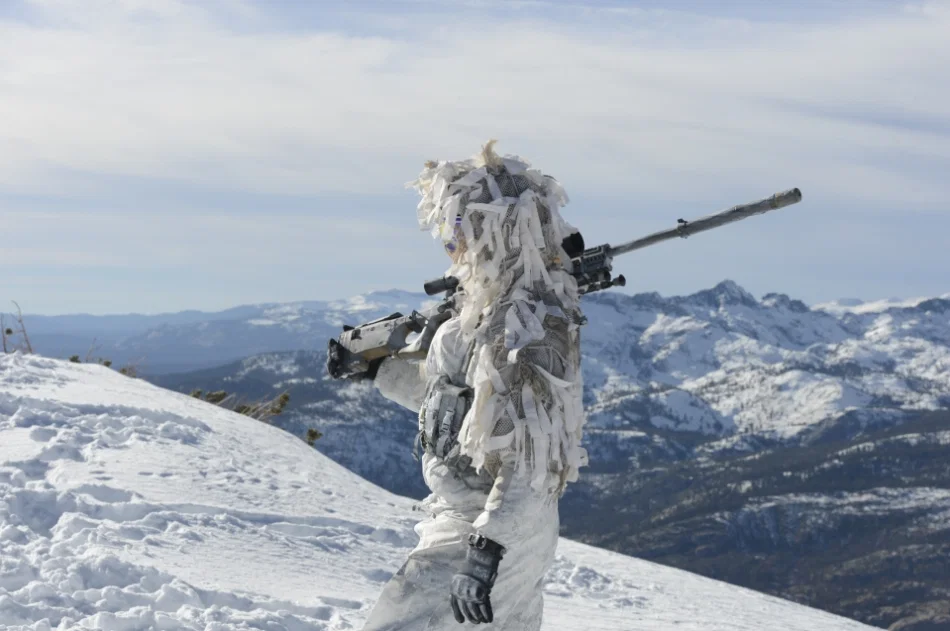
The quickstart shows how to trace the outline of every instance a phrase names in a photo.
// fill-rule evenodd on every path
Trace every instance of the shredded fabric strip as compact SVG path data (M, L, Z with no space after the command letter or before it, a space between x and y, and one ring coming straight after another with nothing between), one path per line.
M581 443L584 421L579 349L581 314L576 284L562 242L576 230L560 216L560 209L569 199L560 184L515 156L498 157L490 141L479 156L463 161L429 162L417 180L410 184L422 197L418 207L419 226L446 244L455 261L445 274L459 278L462 286L458 305L462 334L472 349L464 381L474 389L473 403L462 424L459 440L461 451L479 472L512 453L517 454L519 468L528 468L534 488L542 486L548 473L558 473L563 487L578 478L578 469L587 463L587 455Z

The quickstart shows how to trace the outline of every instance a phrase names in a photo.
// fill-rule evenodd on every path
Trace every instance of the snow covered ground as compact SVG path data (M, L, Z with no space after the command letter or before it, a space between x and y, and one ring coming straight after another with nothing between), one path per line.
M332 631L358 628L381 587L415 544L413 501L384 492L329 460L290 434L200 401L129 378L101 366L72 364L35 356L0 355L0 629L274 629ZM564 540L546 585L545 629L595 630L704 631L765 629L843 631L871 628L829 614L625 556Z

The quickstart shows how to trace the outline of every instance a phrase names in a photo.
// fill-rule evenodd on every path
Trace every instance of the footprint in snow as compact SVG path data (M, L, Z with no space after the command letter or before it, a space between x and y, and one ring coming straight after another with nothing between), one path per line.
M8 462L7 465L11 467L15 467L23 477L25 481L35 481L44 479L50 467L49 463L45 461L37 459L17 462Z
M334 607L357 610L361 608L364 604L360 601L334 598L330 597L321 597L321 600L328 605Z
M362 572L363 576L372 581L378 583L385 583L393 576L393 572L382 569L376 569L372 570L367 570Z
M41 460L49 462L57 460L71 460L84 463L85 459L80 450L73 446L65 444L54 444L44 447L39 456Z
M45 427L34 427L30 432L29 436L33 440L39 442L47 442L53 438L58 434L58 430Z
M100 484L84 484L72 490L77 494L83 494L88 495L100 502L107 503L112 503L127 502L132 500L134 496L133 492Z

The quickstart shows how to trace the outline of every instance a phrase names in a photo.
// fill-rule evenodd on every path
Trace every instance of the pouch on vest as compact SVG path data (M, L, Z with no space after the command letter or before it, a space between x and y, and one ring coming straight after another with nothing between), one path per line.
M457 444L458 436L465 416L472 403L473 394L471 388L454 386L446 377L440 377L431 387L420 412L420 437L422 445L426 452L442 459L446 458Z

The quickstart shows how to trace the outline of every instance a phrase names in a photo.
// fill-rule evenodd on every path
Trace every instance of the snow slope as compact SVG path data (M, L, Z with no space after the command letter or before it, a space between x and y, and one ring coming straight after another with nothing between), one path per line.
M396 570L415 542L412 524L419 518L410 500L387 493L347 471L283 431L95 365L80 365L34 356L0 355L0 629L239 629L339 630L359 628L382 583ZM685 631L764 629L845 631L871 628L789 602L562 539L557 560L547 579L545 629Z

